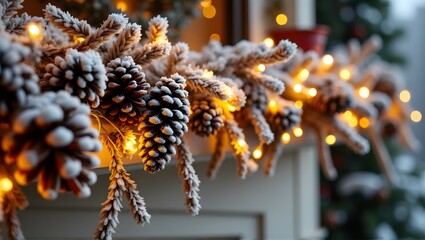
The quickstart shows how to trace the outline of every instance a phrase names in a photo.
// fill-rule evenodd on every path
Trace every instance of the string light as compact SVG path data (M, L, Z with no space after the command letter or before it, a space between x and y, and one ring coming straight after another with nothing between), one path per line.
M116 8L123 12L127 11L128 7L126 2L124 1L118 1L116 5Z
M281 137L282 142L285 144L289 143L291 138L289 133L283 133Z
M85 41L85 38L81 37L77 37L76 39L75 37L75 42L81 43L81 42Z
M0 180L0 191L3 192L9 192L13 187L13 183L9 178L5 177L1 179Z
M207 69L204 69L202 76L205 78L210 79L214 76L214 73L211 71Z
M349 126L355 128L353 127L357 127L358 123L358 119L357 117L353 115L349 120L348 123Z
M260 72L264 72L266 68L264 64L259 64L256 69Z
M421 121L422 117L422 115L420 111L415 110L411 112L410 117L413 122L417 123Z
M243 148L244 147L245 147L247 143L246 142L246 141L242 139L238 139L237 142L238 146Z
M303 102L299 100L295 101L294 105L298 108L302 108L303 106Z
M43 36L42 35L42 30L39 24L34 22L30 22L29 24L28 22L27 29L28 35L31 40L40 41L41 41Z
M125 153L131 155L137 152L138 149L137 148L136 136L134 134L130 133L131 134L126 134L124 137L124 143L123 148Z
M323 65L324 65L329 68L329 67L333 65L334 61L333 57L329 54L327 54L322 57L322 61Z
M236 111L236 107L230 104L228 104L227 107L230 112L232 112Z
M360 96L360 97L364 98L368 98L370 93L369 89L366 87L361 87L358 92Z
M308 79L310 72L306 69L302 69L297 75L297 80L303 82Z
M208 5L210 6L204 7L202 12L204 17L209 19L213 18L216 14L216 8L212 5Z
M298 93L302 92L302 85L300 84L295 84L293 88L296 93Z
M220 41L221 39L220 35L216 33L213 34L211 34L210 39L211 40L213 40Z
M315 88L311 88L308 90L308 94L312 97L316 96L317 94L317 90Z
M263 42L267 47L272 48L274 45L274 40L270 38L267 38L263 40Z
M350 69L346 68L342 68L339 72L339 77L343 80L347 81L350 80L352 74L351 73Z
M200 2L200 5L205 8L206 7L207 7L211 5L211 0L204 0Z
M399 95L400 100L405 103L408 103L410 100L411 96L409 91L407 90L402 90Z
M302 128L298 127L293 130L294 136L299 137L301 137L303 135L303 131Z
M335 144L336 140L336 137L335 136L330 134L331 135L329 135L325 138L325 142L329 145L331 145Z
M362 128L367 128L370 124L370 122L368 118L364 117L360 119L358 124L360 124L358 125Z
M254 159L258 159L257 160L261 158L262 156L262 152L260 148L256 148L253 152L253 155Z
M280 15L279 13L276 17L276 19L275 19L277 24L280 25L285 25L287 23L287 19L288 20L286 15L282 13Z
M278 111L278 106L275 100L273 99L271 99L268 104L268 107L271 113L274 114Z

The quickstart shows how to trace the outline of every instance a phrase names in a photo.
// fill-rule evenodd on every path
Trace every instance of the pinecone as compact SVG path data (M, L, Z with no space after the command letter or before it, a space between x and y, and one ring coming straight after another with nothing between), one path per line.
M146 94L150 86L145 79L145 75L142 71L142 66L136 65L131 56L127 56L122 58L118 58L108 63L106 70L108 79L107 88L101 102L101 108L106 110L106 116L115 122L120 125L134 125L139 123L141 112L140 108L145 107L146 103L143 98Z
M106 75L106 71L99 54L95 51L79 52L73 49L69 49L66 53L65 59L57 55L54 63L50 63L46 65L44 79L39 83L43 91L53 90L51 91L65 90L75 96L79 97L83 103L86 103L95 108L100 105L100 97L104 96L107 78Z
M192 131L196 134L200 136L204 136L215 135L218 129L222 127L224 123L223 116L223 110L219 107L217 103L213 97L207 97L204 99L195 99L191 105L192 113L190 117L189 126Z
M272 113L271 111L267 111L266 116L267 122L273 127L274 131L281 132L287 131L300 124L302 111L301 109L296 107L293 103L288 101L277 100L275 101L279 101L278 107L276 112Z
M91 128L91 123L89 115L90 111L89 107L81 103L78 98L71 96L68 92L60 91L58 92L47 92L41 95L30 97L25 105L16 115L13 122L11 131L3 137L1 144L6 154L5 162L15 166L14 177L19 184L26 185L38 177L37 188L42 197L48 199L56 198L59 190L73 191L78 197L86 197L90 195L90 189L88 185L94 184L97 175L87 169L95 167L99 164L99 159L95 156L86 154L89 152L99 152L102 144L97 140L98 132Z
M246 105L244 106L250 107L254 107L259 109L263 112L265 110L268 102L268 98L266 89L263 86L257 85L252 84L254 83L248 82L242 86L243 91L245 92L246 98Z
M13 111L20 108L25 102L28 95L39 93L38 78L34 71L33 67L26 64L24 60L32 54L28 47L13 42L5 36L0 39L0 117L10 116Z
M178 74L174 74L169 78L163 77L157 82L155 86L149 89L149 93L144 97L147 104L146 111L143 112L139 129L142 133L140 140L141 151L138 155L142 157L145 171L150 173L154 173L164 168L166 163L170 161L172 156L176 154L176 150L172 144L180 145L182 136L188 129L186 124L189 119L190 110L189 109L188 92L184 90L185 84L185 79Z
M323 113L327 113L331 114L344 112L350 107L354 99L352 87L348 84L344 82L339 81L334 78L329 77L319 80L316 87L317 93L315 97L311 98L309 102L314 108Z

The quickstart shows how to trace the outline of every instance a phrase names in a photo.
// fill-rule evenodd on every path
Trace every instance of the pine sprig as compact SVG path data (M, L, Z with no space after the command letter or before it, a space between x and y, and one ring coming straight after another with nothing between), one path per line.
M187 44L182 42L178 42L173 46L172 47L170 52L167 58L167 60L165 64L164 63L165 67L164 75L170 75L177 71L177 68L188 67L184 64L188 61L189 48Z
M117 38L114 42L111 47L108 48L108 52L104 55L102 57L103 62L106 64L110 62L112 60L121 56L139 42L141 37L141 26L135 23L130 23L132 24L127 24L123 31L119 33Z
M167 19L162 17L158 15L150 20L149 23L148 31L146 31L146 33L150 42L155 42L159 40L165 40L167 37L168 28L169 24Z
M262 74L257 71L253 69L248 69L245 73L246 78L256 84L259 84L263 86L267 89L278 94L281 94L284 90L285 89L284 85L282 81L272 76L264 74Z
M216 135L216 140L214 149L213 154L208 166L207 171L207 176L213 180L216 176L224 160L226 152L227 147L225 139L225 131L221 129L219 129Z
M68 35L78 37L84 38L90 35L92 29L90 25L86 21L78 19L72 16L69 12L65 12L60 9L52 4L48 3L45 9L45 18L54 24L58 28Z
M210 78L204 77L202 70L198 70L192 69L192 71L185 71L182 75L186 78L189 91L194 92L199 92L219 99L225 101L229 100L233 98L233 93L232 88L227 85L222 81L214 77Z
M29 21L30 21L36 18L33 18L26 13L24 13L19 16L15 16L9 19L6 24L6 31L10 33L17 34L22 34L26 31L26 27Z
M224 126L226 132L229 137L231 145L233 149L233 153L237 160L238 171L238 175L243 179L245 178L248 171L247 165L249 160L250 154L247 143L245 141L245 137L241 128L237 124L237 122L232 119L225 119Z
M168 55L170 52L171 48L171 44L167 41L158 41L160 42L156 42L148 43L138 48L131 53L131 55L136 63L140 65L143 65L148 64L163 57Z
M18 10L22 8L23 8L22 4L24 0L2 0L0 3L2 8L1 15L1 19L6 22L15 15L16 15Z
M183 180L183 191L185 195L185 204L189 211L193 216L198 215L200 208L201 210L199 191L200 181L193 167L194 160L192 154L184 140L183 139L181 144L177 146L177 157L178 163L177 161L178 172L180 176Z
M260 140L261 145L262 144L270 144L274 139L274 135L270 127L260 109L259 109L255 107L251 107L248 109L246 109L247 115L251 123L254 127L254 129Z
M146 205L143 198L140 195L135 182L131 179L129 174L127 173L129 172L124 171L123 174L123 180L124 180L127 191L124 192L125 195L129 203L130 209L130 211L136 223L141 224L150 223L150 221L151 215L147 212Z

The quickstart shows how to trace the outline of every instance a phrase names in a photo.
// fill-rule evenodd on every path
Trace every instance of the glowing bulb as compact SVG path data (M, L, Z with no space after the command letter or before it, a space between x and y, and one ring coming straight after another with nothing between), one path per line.
M368 98L370 93L369 89L366 87L361 87L358 92L360 96L360 97L364 98Z
M355 127L358 125L358 121L357 117L353 116L349 119L348 124L349 126L354 128Z
M350 120L353 116L352 112L350 111L346 111L342 114L342 118L346 121L349 122Z
M289 133L283 133L281 137L282 142L286 144L289 143L291 138Z
M308 79L310 73L309 72L307 69L302 69L297 75L297 80L301 81L302 82L303 82Z
M216 14L216 9L213 5L209 5L209 6L203 8L202 12L204 17L209 19L213 18Z
M328 145L332 145L335 144L336 140L336 137L333 135L328 135L325 139L325 140Z
M367 128L370 124L370 122L368 118L364 117L360 119L358 124L360 124L358 125L362 128Z
M126 3L127 2L122 1L118 1L116 5L116 8L123 12L127 11L128 7Z
M352 73L351 73L350 69L346 68L342 68L339 72L339 77L344 80L348 81L351 77Z
M246 145L246 144L245 140L241 139L239 139L238 141L237 139L237 144L241 147L245 147Z
M34 40L41 41L42 37L42 32L41 28L39 24L34 22L30 22L29 24L28 22L27 29L28 35L31 40Z
M214 73L211 71L207 69L204 69L202 76L205 78L210 79L213 77Z
M268 104L268 107L271 113L275 114L278 110L278 106L275 100L273 99L271 99Z
M136 136L134 134L130 133L131 134L126 135L124 139L124 147L123 145L124 153L130 155L131 155L137 152L138 149L137 148Z
M220 41L221 39L220 35L216 33L213 34L211 34L210 39L211 40L213 40Z
M288 20L286 15L284 14L279 14L275 17L277 18L275 19L277 24L280 25L285 25L287 23L287 19Z
M257 160L261 158L262 157L262 153L261 149L257 148L253 151L253 155L254 159L258 159Z
M298 127L294 129L293 132L296 137L301 137L303 135L303 131L302 128Z
M409 91L407 90L402 90L399 95L400 100L405 103L408 103L410 100L411 96Z
M13 186L13 183L9 178L5 177L1 179L0 180L0 191L4 192L8 192L8 191L12 190Z
M414 110L416 111L412 111L410 115L410 117L412 121L417 123L421 121L422 117L422 115L420 111Z
M228 106L227 106L229 111L232 112L236 111L236 107L230 104L228 104Z
M293 88L295 92L300 93L302 90L302 85L300 84L295 84Z
M260 72L264 72L266 68L264 64L260 64L257 66L257 70Z
M294 103L297 108L302 108L303 106L303 102L299 100L298 101L294 101L296 102Z
M333 57L331 55L327 54L322 57L322 62L325 66L330 67L332 64L333 66L334 61Z
M308 94L312 97L316 96L317 94L317 90L314 88L310 88L308 92Z
M81 43L81 42L85 41L85 38L81 37L77 37L76 39L75 37L75 42Z
M270 38L267 38L263 40L263 42L267 47L272 48L274 45L274 40Z

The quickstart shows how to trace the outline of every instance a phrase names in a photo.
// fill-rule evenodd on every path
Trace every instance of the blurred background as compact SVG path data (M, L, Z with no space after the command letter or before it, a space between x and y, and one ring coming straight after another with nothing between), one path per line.
M254 0L179 0L175 1L165 0L50 0L27 0L23 5L30 15L43 15L41 10L48 1L97 26L111 12L126 12L133 21L146 25L148 19L159 14L168 17L171 26L170 39L175 42L180 41L187 42L192 50L200 50L211 38L226 44L233 44L244 38L259 43L276 32L287 29L313 29L320 24L328 26L327 41L324 46L324 52L328 52L351 39L356 38L363 42L375 33L383 39L383 47L378 56L401 70L406 88L410 91L410 101L414 109L425 113L425 29L423 25L425 21L425 0L272 0L268 1ZM340 175L336 181L330 182L321 177L320 184L320 218L320 224L325 230L323 234L313 235L330 239L425 239L425 196L424 147L416 153L411 153L401 148L395 139L388 138L386 143L390 150L396 169L400 176L400 183L395 186L389 186L382 177L372 153L360 158L345 147L336 145L332 150L333 161ZM425 141L425 125L420 123L421 116L412 116L412 125L415 135L423 145ZM242 238L222 238L207 239L240 239Z

